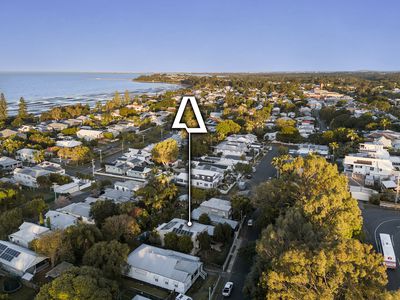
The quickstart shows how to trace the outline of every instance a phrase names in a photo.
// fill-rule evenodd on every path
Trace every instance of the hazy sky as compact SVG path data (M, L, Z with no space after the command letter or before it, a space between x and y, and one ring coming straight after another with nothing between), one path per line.
M227 71L271 71L400 70L400 1L396 0L276 0L272 1L242 0L181 0L138 1L130 0L6 0L0 2L0 70L21 71L25 70L46 71L130 71L143 72L172 71L200 72Z

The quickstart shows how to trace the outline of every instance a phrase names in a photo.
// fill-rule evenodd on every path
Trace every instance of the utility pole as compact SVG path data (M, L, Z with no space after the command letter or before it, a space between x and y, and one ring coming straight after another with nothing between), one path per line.
M95 162L93 158L92 160L92 175L94 178L95 174Z
M400 174L398 174L397 179L396 194L395 202L397 205L399 194L399 182Z
M102 151L103 150L99 149L100 157L100 163L102 163Z

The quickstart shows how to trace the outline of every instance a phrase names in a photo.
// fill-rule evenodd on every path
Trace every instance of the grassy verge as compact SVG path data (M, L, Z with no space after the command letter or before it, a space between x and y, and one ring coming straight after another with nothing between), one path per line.
M204 280L200 278L195 282L187 293L187 295L191 297L196 300L208 300L208 295L210 286L212 290L217 281L218 277L217 275L208 275L205 280Z

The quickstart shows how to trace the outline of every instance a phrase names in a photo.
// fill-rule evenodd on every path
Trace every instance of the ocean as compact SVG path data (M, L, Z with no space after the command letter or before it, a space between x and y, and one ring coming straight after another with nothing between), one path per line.
M36 114L55 106L62 106L77 103L88 104L92 106L98 101L104 102L112 98L116 90L123 94L126 89L132 94L141 94L146 93L153 94L176 89L180 87L179 85L159 83L144 83L131 81L142 74L130 73L72 73L50 72L0 72L0 93L4 93L8 103L8 110L10 115L15 115L20 97L24 97L27 103L29 112Z

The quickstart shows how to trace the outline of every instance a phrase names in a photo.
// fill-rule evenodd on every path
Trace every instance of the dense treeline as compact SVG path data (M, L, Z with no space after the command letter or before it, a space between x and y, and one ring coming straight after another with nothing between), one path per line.
M275 158L274 164L280 174L279 178L262 184L257 189L254 203L261 211L260 226L265 228L256 246L257 256L252 270L247 279L244 292L252 299L388 299L392 295L385 290L387 279L382 257L373 250L372 246L362 243L359 238L362 227L362 218L356 200L352 198L348 190L347 178L339 173L335 165L328 164L324 158L313 156L305 158L292 158L287 155Z

